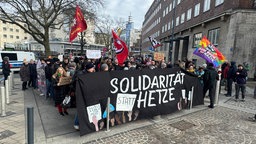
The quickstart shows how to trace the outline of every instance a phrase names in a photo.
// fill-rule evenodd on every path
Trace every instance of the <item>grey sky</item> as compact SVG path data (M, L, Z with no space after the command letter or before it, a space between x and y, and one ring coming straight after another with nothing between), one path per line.
M128 17L131 13L132 19L132 20L134 23L134 27L137 28L141 28L144 18L145 13L146 13L153 1L154 0L105 0L106 2L106 9L104 10L105 14L109 15L114 18L121 18L125 20L126 22L128 19Z

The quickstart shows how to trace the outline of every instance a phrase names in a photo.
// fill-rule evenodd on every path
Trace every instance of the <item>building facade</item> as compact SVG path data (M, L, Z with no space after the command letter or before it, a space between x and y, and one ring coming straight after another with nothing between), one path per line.
M247 63L250 65L249 77L253 77L256 67L256 38L254 33L256 32L256 1L252 0L192 0L155 0L147 12L143 23L142 34L142 47L146 49L151 46L148 40L149 35L162 42L163 46L157 50L165 53L166 60L170 60L173 62L186 58L194 61L198 66L205 62L203 59L197 56L193 55L193 52L197 46L202 37L205 36L225 55L228 61L235 61L240 64ZM172 41L172 46L170 46L170 41Z

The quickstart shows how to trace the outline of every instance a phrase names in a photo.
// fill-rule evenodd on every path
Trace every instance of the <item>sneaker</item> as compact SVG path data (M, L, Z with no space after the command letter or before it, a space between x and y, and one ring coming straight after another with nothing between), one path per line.
M214 107L215 106L209 105L208 107L213 109Z
M74 125L74 129L77 130L79 130L79 126L78 125Z
M240 101L245 102L245 100L243 99Z

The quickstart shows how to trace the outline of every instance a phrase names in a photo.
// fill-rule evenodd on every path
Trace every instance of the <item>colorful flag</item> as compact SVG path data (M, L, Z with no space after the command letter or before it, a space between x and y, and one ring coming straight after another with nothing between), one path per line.
M121 65L123 64L127 57L129 52L128 49L128 48L124 41L119 38L116 33L112 30L113 40L113 41L115 48L116 56L118 60L118 64Z
M212 44L211 44L209 40L204 36L201 41L200 41L198 46L194 52L192 53L206 60L207 62L215 64L214 65L214 67L219 67L226 59L224 55Z
M85 20L83 14L80 9L79 6L76 6L76 12L74 17L73 24L71 28L69 41L71 42L76 38L78 33L81 32L82 32L87 29L87 25Z
M151 43L154 49L155 48L162 46L162 44L153 38L149 36L149 38L148 36L149 40Z

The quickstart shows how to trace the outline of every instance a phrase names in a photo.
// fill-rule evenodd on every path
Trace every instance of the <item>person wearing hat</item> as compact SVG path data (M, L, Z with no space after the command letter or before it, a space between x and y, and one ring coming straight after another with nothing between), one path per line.
M95 67L92 63L88 62L90 63L86 64L86 72L89 73L95 72Z
M23 60L23 64L20 69L20 74L19 72L22 83L23 81L22 86L22 90L26 90L27 89L26 85L27 87L27 83L30 79L30 71L28 63L26 60L26 59Z
M4 86L5 84L5 80L7 80L8 76L9 76L11 71L10 68L9 57L5 56L7 57L4 57L4 59L2 63L2 72L4 76Z
M240 64L239 63L238 68L236 72L235 81L235 90L236 88L235 100L236 102L239 98L239 92L241 88L242 96L242 101L244 101L245 95L245 88L247 73L248 72L244 69L242 64Z

